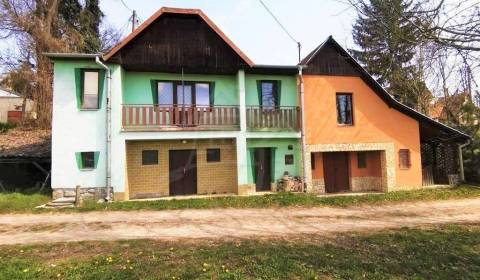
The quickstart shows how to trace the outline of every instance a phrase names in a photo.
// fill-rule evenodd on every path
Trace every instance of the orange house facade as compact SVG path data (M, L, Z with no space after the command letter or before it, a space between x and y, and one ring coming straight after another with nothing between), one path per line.
M454 146L464 142L467 136L451 128L445 126L397 102L342 48L331 37L302 61L303 71L304 100L305 168L305 177L309 191L319 193L330 193L352 191L392 191L418 188L439 182L426 182L426 178L433 177L433 171L438 170L438 166L429 169L427 159L429 155L424 152L426 145L442 143L441 140L449 139L449 144ZM442 170L441 174L449 172Z

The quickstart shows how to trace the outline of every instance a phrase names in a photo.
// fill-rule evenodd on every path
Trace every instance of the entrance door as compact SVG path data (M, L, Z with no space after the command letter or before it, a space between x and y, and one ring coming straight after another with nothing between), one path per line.
M271 191L271 148L256 148L254 151L254 161L255 173L256 191Z
M189 195L197 193L197 175L196 150L169 150L169 189L170 195Z
M331 152L327 153L323 153L323 161L324 173L325 189L327 193L331 193L348 191L350 189L349 184L350 179L349 176L348 153L344 152Z

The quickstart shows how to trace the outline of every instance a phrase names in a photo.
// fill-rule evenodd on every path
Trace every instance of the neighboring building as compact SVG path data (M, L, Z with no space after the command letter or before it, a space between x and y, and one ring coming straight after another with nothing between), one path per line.
M307 169L307 182L318 191L334 192L347 190L356 191L374 190L379 191L388 191L418 188L424 185L448 183L447 175L459 173L457 162L458 145L467 141L469 137L461 132L435 121L420 113L398 102L381 87L333 38L329 37L326 41L309 54L301 63L306 66L304 73L305 105L306 157L312 168Z
M178 195L231 193L242 194L275 190L276 184L284 175L301 176L302 170L300 98L297 85L300 80L297 66L257 66L247 57L199 10L162 8L105 55L73 54L47 54L54 62L54 87L52 133L52 186L55 197L63 196L78 185L85 192L104 193L107 185L113 188L114 198L120 200ZM348 182L348 190L366 189L366 184L385 191L394 190L396 185L404 187L418 187L422 185L422 171L420 161L420 137L423 120L433 128L427 133L453 133L462 141L469 138L387 98L373 81L362 82L357 71L348 78L315 70L319 64L331 69L328 63L315 63L321 48L307 59L305 81L307 162L310 162L310 152L340 151L370 151L358 161L366 162L368 170L357 171L369 179L350 176L354 182L352 188ZM352 94L339 97L342 103L353 104L355 130L344 134L336 122L335 92L348 92ZM321 153L311 164L323 170L321 156L328 164L324 164L327 173L334 162L356 160L355 155L330 156ZM319 186L330 177L317 174L307 168L309 190L323 191ZM401 150L403 162L411 171L397 171L395 151ZM339 189L335 186L326 192L347 189L346 185ZM369 114L362 114L360 108L369 108ZM341 115L342 122L348 122L349 116ZM111 74L110 80L104 67L108 67ZM332 94L333 98L322 98ZM387 108L397 106L398 110Z
M21 122L22 118L22 108L24 99L21 97L9 91L0 88L0 123L17 123ZM25 112L27 115L31 112L33 104L31 100L26 100L26 107Z

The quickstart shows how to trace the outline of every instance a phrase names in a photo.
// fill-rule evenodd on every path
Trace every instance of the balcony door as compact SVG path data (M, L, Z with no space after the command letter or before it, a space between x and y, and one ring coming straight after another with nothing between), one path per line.
M194 126L198 125L198 118L194 117L198 114L198 110L204 110L211 105L210 90L210 82L192 82L170 81L172 82L157 81L158 105L162 107L167 107L171 108L171 118L173 118L173 123L178 126Z

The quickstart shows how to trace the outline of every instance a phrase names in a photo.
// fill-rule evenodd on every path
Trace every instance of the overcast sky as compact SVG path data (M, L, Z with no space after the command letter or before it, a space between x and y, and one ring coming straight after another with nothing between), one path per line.
M135 9L141 20L145 20L161 7L199 8L222 29L233 42L257 64L296 64L298 60L297 46L282 30L264 8L258 0L123 0L130 9ZM355 12L339 0L263 0L296 40L303 44L302 57L306 55L314 48L325 40L329 35L333 35L336 40L345 47L353 47L351 30L355 17ZM104 20L115 27L122 30L126 36L132 27L127 22L132 12L123 5L120 0L101 0L101 7L105 15Z

